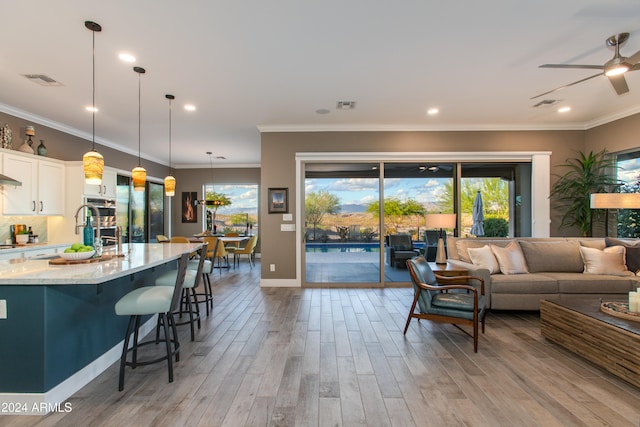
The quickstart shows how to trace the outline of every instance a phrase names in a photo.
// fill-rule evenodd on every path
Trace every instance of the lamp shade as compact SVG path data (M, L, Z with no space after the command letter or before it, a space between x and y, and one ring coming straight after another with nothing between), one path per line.
M102 178L104 170L104 159L102 155L95 150L91 150L83 155L83 165L85 177L85 183L93 185L102 185Z
M144 191L146 182L146 170L142 166L138 165L137 167L133 168L132 173L132 177L133 181L134 191Z
M456 214L426 214L425 217L426 226L429 228L440 229L444 228L448 229L456 227Z
M173 197L175 194L176 178L171 175L167 175L164 180L165 194L168 197Z
M593 209L640 209L640 193L594 193L590 195L590 207Z

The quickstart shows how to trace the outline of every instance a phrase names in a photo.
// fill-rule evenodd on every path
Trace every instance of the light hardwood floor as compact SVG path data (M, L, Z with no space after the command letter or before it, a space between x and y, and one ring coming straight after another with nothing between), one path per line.
M480 337L478 354L473 353L472 340L450 325L413 321L405 338L401 333L413 295L410 288L366 289L323 289L259 288L259 269L243 263L240 269L214 274L214 310L212 316L204 321L195 343L189 341L188 327L181 327L182 351L172 384L168 383L165 363L127 370L124 392L117 392L118 365L114 365L69 399L73 411L45 416L0 416L0 425L25 426L335 426L638 426L640 421L640 391L540 337L538 313L488 313L486 334Z

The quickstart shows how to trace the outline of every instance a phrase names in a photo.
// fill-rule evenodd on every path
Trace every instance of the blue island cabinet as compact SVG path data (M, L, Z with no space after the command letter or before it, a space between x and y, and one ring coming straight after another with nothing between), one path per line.
M175 267L175 260L99 284L39 285L0 285L0 300L6 300L8 318L0 320L0 392L19 397L23 393L47 393L108 352L118 346L123 340L128 318L115 315L114 305L121 297L136 287L152 285L159 274Z

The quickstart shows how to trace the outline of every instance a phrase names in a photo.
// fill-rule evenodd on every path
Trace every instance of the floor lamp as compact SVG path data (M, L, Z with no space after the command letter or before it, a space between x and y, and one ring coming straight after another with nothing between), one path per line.
M607 210L605 215L606 221L605 226L606 228L605 233L608 237L608 209L640 209L640 193L592 193L590 196L590 205L591 209L603 209Z
M443 232L444 229L451 229L456 227L456 221L457 219L456 214L426 214L425 217L426 227L428 228L439 229L439 235L436 254L436 258L435 262L438 264L446 264L447 257L444 245Z

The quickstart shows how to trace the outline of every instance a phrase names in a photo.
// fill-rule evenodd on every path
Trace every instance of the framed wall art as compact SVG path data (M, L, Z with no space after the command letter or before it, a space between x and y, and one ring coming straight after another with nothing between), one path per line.
M268 188L268 213L289 213L288 204L288 188Z
M197 211L194 207L194 204L197 200L197 192L182 192L182 223L197 223Z

